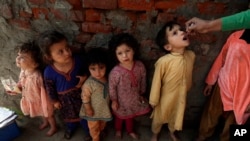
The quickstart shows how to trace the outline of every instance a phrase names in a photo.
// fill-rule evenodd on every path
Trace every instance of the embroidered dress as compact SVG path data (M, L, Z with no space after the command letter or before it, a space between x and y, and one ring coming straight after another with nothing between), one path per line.
M206 79L206 83L212 85L217 81L220 88L220 92L223 104L224 111L228 111L233 110L236 120L237 124L244 124L250 115L249 113L245 113L246 109L250 102L250 48L250 44L247 44L245 40L239 39L245 30L241 30L235 32L231 34L226 43L223 47L220 53L216 59Z
M44 87L43 78L40 72L38 71L36 71L31 74L27 76L24 75L24 71L21 71L18 84L19 85L22 87L22 96L20 104L21 108L22 111L24 115L30 115L30 117L42 116L47 117L53 115L53 107L52 103L49 98L46 92Z
M82 102L81 99L81 90L82 89L74 87L78 84L79 80L76 76L79 76L83 67L83 64L79 56L75 56L71 70L67 73L65 73L58 71L55 67L51 65L46 67L44 74L45 81L45 85L48 93L50 97L53 101L59 101L62 106L60 110L60 112L65 122L73 122L80 121L79 114Z
M82 105L80 113L80 117L85 119L89 121L95 121L99 120L108 121L112 120L112 115L110 111L109 99L108 90L108 84L106 83L101 82L92 77L89 77L85 82L83 86L82 100L84 104L85 103L89 103L93 109L94 113L95 114L91 117L87 116L85 112L84 105L83 103Z
M186 99L187 91L191 88L192 82L192 74L193 66L195 58L195 54L191 51L186 50L183 55L178 53L167 54L158 59L155 65L155 70L153 78L152 83L149 101L150 104L155 106L151 116L153 118L161 125L165 123L169 123L168 126L171 131L178 130L182 130L185 106L186 106Z
M113 111L114 114L121 119L133 118L133 117L145 114L149 112L150 111L150 107L148 103L141 103L139 97L145 93L146 87L146 71L144 65L139 61L135 61L132 70L129 70L118 65L114 67L110 73L109 78L109 86L110 98L113 102L113 100L117 100L119 105L119 107L117 111Z

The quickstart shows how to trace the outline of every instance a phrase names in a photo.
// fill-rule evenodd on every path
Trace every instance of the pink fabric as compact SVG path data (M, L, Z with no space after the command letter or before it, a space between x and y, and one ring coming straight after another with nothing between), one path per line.
M25 76L23 70L20 74L20 79L18 83L21 85L22 89L22 97L20 105L21 105L21 109L24 115L30 115L30 117L42 116L47 117L52 115L53 113L53 106L45 90L42 77L40 72L37 71L28 76Z
M226 43L223 47L220 53L216 59L207 77L206 82L207 84L214 85L217 80L220 87L220 91L224 109L224 111L229 111L233 109L237 124L244 124L250 115L250 114L245 113L246 108L250 103L250 44L247 44L243 39L239 39L244 31L245 30L241 30L233 33L228 39Z

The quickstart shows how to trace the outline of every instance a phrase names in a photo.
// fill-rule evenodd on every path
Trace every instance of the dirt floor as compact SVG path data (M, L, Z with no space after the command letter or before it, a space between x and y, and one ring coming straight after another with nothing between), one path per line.
M64 136L64 126L62 122L60 122L60 119L57 119L57 124L59 129L58 132L51 137L46 137L46 133L48 130L48 128L44 130L40 131L38 127L40 123L40 119L38 118L32 118L21 116L19 116L16 120L21 132L21 135L14 140L15 141L65 141L68 139L64 139L63 134ZM150 124L151 122L148 115L136 118L136 123L135 121L136 127L136 131L140 136L140 141L150 141L151 136L152 134L150 128ZM115 133L112 122L109 122L107 126L107 136L101 140L104 141L134 141L131 137L130 138L124 130L123 133L122 139L116 139L114 135ZM196 134L196 131L193 129L185 129L181 132L179 132L179 135L182 141L193 141ZM82 128L79 127L73 136L70 140L73 141L84 141L84 136L85 134ZM164 126L160 135L160 137L159 141L171 141L167 127L168 126Z

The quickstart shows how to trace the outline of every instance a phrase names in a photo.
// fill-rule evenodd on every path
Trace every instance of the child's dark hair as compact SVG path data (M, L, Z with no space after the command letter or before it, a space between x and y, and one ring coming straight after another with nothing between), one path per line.
M116 51L117 47L123 44L125 44L129 47L132 48L135 54L134 55L134 59L139 59L137 58L139 55L139 48L140 44L138 42L131 34L127 33L119 33L121 34L114 35L109 42L109 49L111 53L113 59L116 60L116 65L118 62L118 60L116 56Z
M20 53L30 53L31 57L38 65L37 69L39 69L39 71L43 71L44 67L44 63L42 58L42 54L40 49L36 42L34 41L29 41L25 43L24 43L20 46L18 48Z
M97 64L102 64L106 65L106 73L107 75L110 69L109 65L109 61L107 49L99 47L95 48L97 47L93 48L92 48L88 50L86 55L87 63L88 68L90 65Z
M164 46L169 43L167 39L167 35L166 31L168 27L170 31L171 30L172 30L175 25L181 25L174 21L170 21L168 22L161 28L156 37L155 41L156 43L159 47L161 49L165 52L167 53L171 53L165 49Z
M53 44L58 43L64 40L68 41L67 40L67 39L65 35L57 31L53 30L48 30L50 31L46 31L40 34L38 38L38 44L44 56L46 56L50 57L51 53L50 55L50 48ZM45 58L46 63L50 64L52 63L51 60L48 60Z

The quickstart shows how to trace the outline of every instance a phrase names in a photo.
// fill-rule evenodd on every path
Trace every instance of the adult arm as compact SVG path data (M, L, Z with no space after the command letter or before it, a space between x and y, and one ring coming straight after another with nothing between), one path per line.
M250 28L250 10L247 10L230 16L228 16L221 18L222 25L221 28L222 31L236 30L241 29L245 29Z
M187 32L191 32L193 31L201 33L206 33L214 31L227 31L241 29L250 28L250 10L248 10L228 16L220 18L213 20L205 20L195 17L189 20L184 24L186 24Z

